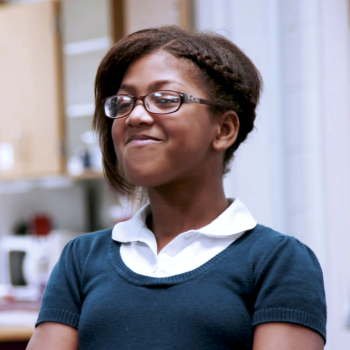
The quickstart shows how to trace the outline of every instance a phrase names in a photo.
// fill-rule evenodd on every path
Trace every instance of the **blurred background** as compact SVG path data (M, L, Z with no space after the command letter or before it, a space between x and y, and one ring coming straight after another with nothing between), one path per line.
M95 0L23 1L0 1L0 349L23 349L33 331L43 288L64 244L76 235L108 227L131 216L137 207L118 198L110 192L103 178L100 153L91 125L94 106L94 77L99 63L111 45L127 34L146 27L175 24L187 29L216 31L232 40L250 57L261 72L264 82L264 90L254 131L238 151L230 172L225 179L225 190L228 197L238 197L246 204L258 222L299 239L314 250L323 268L328 306L328 350L350 349L350 66L350 0Z

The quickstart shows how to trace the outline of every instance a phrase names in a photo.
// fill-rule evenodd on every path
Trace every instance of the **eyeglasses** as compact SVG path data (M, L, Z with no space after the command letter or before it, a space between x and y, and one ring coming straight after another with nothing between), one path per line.
M216 105L216 104L194 96L176 91L164 90L155 92L142 96L135 96L122 94L109 97L103 101L104 109L106 116L110 118L117 119L125 117L131 113L135 107L138 100L142 101L144 108L149 112L153 114L169 114L178 111L183 103L195 103L209 105Z

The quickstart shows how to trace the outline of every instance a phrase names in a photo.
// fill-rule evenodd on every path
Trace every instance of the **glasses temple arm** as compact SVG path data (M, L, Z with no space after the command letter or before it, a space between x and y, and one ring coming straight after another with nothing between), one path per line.
M194 96L192 95L186 94L185 97L185 102L189 102L201 104L210 105L218 105L216 104L211 102Z

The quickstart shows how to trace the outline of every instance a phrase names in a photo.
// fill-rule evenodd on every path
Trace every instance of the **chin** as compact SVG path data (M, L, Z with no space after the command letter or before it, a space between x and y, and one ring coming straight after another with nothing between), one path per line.
M130 169L125 169L124 174L124 175L130 183L136 186L147 188L160 186L166 182L163 171L156 173L153 171L146 171L148 170L144 168L142 169L132 169L128 168Z
M151 177L128 177L128 181L135 186L145 188L154 188L160 186L164 184L164 181L161 181L159 178L158 180Z

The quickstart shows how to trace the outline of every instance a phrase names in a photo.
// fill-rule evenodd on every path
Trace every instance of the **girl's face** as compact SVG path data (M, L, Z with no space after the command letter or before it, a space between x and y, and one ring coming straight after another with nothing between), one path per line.
M213 157L217 158L217 153L212 146L212 142L215 137L217 126L216 118L209 113L208 106L194 103L184 103L178 111L171 114L152 114L146 111L142 103L138 101L133 111L126 117L114 120L112 128L112 136L115 150L119 165L128 181L137 186L148 187L156 187L183 180L195 174L202 176L211 168ZM165 52L158 52L141 58L130 65L124 75L118 94L124 94L139 96L162 90L173 90L193 95L204 99L208 98L202 89L192 78L193 69L198 69L189 62L180 60Z

